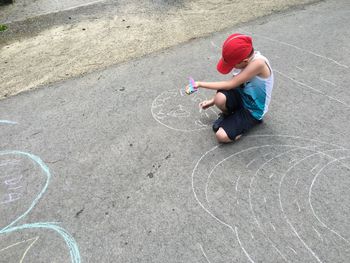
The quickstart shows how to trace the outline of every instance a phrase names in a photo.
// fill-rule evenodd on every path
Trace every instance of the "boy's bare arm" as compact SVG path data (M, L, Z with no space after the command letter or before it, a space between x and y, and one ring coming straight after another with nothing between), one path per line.
M256 60L250 63L249 63L247 67L242 70L242 72L235 76L231 79L226 81L214 82L207 82L197 81L195 82L197 86L197 87L215 90L229 90L237 87L253 78L255 76L261 73L264 67L264 61L260 60Z
M203 101L199 104L199 107L203 109L206 109L214 105L214 98L211 99Z

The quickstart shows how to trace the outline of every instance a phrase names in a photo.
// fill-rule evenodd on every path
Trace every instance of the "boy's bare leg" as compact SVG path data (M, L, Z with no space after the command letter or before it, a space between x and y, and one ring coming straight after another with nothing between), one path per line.
M233 141L228 137L228 136L224 129L220 127L218 131L216 133L216 137L218 141L218 142L225 143L229 143ZM237 137L236 135L235 141L236 141L240 138L241 138L242 135L238 135Z
M214 98L214 102L217 107L224 113L227 113L228 111L226 107L226 97L223 93L219 92L217 93L216 94Z
M219 142L224 143L228 143L233 141L228 137L228 136L223 128L220 127L218 131L216 133L216 137L218 141Z

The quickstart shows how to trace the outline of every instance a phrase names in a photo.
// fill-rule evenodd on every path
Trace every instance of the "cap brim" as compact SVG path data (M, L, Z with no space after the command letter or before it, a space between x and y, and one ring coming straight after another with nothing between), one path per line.
M232 66L224 62L222 58L221 58L218 63L217 66L217 70L222 74L227 74L232 71L232 68L233 70L234 66Z

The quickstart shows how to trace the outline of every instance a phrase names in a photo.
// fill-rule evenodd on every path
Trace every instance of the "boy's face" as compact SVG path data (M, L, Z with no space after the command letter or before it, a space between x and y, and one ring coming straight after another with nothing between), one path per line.
M236 70L237 69L241 69L245 68L248 64L249 60L248 59L244 59L243 61L238 64L235 65Z

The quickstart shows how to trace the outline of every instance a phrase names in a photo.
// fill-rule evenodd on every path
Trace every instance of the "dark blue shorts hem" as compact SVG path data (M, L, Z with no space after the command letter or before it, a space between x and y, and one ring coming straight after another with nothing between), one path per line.
M239 91L237 89L233 89L228 91L217 91L223 93L226 97L226 106L228 110L228 115L225 116L224 120L220 123L220 127L222 127L228 136L231 140L235 140L236 137L243 134L255 126L261 123L263 120L258 120L253 117L249 110L244 108L242 102Z

